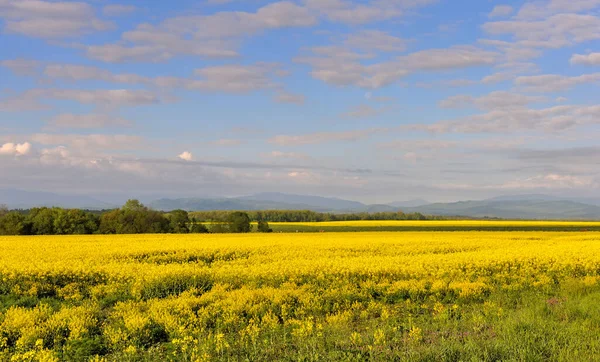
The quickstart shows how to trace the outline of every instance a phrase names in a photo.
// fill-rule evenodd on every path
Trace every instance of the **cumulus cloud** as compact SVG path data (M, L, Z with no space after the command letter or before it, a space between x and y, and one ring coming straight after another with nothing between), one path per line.
M18 144L20 143L6 143L0 146L0 155L19 156L24 156L30 154L32 150L32 145L28 142Z
M571 64L592 65L596 66L600 66L600 53L589 53L591 54L583 55L579 54L575 54L571 57L570 62Z
M187 151L186 151L182 153L177 157L185 161L192 161L193 159L193 154Z
M20 34L33 37L44 38L51 38L72 37L96 31L104 31L113 28L113 23L103 21L96 17L94 9L91 5L83 2L60 2L36 0L2 0L0 4L0 17L4 19L4 27L7 32Z

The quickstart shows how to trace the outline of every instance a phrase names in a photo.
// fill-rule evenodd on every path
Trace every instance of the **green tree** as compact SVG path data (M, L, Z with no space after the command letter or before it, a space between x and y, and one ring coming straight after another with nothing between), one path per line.
M273 232L273 231L269 226L268 222L266 221L258 221L258 225L257 228L258 232L267 233Z
M209 229L210 233L226 233L230 232L227 224L219 223L212 223Z
M54 232L58 235L76 235L91 234L95 233L98 229L99 220L94 214L77 209L55 209L54 226Z
M32 230L33 235L55 235L54 222L57 210L44 207L42 208L35 208L31 210L28 216L28 220L31 224Z
M116 209L108 212L103 213L100 217L99 233L104 234L117 234L117 230L119 226L119 222L120 210Z
M12 212L8 212L0 217L0 235L27 235L31 233L31 225L27 221L25 216L18 212L14 211Z
M168 217L170 224L171 231L174 233L189 233L189 226L190 221L188 212L183 210L174 210L169 213Z
M249 233L252 227L250 218L248 214L244 212L232 212L227 219L228 228L230 233Z
M200 223L194 223L191 228L190 231L190 233L194 233L201 234L209 233L209 230L204 224Z

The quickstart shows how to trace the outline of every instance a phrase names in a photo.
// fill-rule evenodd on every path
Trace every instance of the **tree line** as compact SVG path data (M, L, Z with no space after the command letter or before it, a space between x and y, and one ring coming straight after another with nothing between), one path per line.
M100 211L43 207L26 210L10 210L0 206L0 235L73 235L96 234L192 233L244 233L252 231L255 222L257 232L272 232L268 222L313 222L336 221L377 220L430 220L447 219L447 217L429 216L418 213L389 212L325 213L306 210L229 211L209 211L189 212L182 210L163 212L150 209L137 200L129 200L119 209Z
M101 212L77 209L52 208L44 207L27 210L9 210L5 207L0 207L0 235L75 235L98 234L133 234L156 233L246 233L252 231L251 219L246 212L232 212L222 219L206 225L190 215L186 210L175 210L167 213L153 210L145 206L137 200L129 200L124 206L118 209ZM271 232L267 222L263 221L257 224L257 232Z
M266 221L267 222L314 222L337 221L379 220L444 220L449 218L440 216L427 216L417 212L413 213L405 213L401 211L395 212L380 212L370 213L366 212L352 213L324 213L307 210L268 210L264 211L246 211L252 222ZM196 211L189 214L200 222L219 222L227 219L233 211Z

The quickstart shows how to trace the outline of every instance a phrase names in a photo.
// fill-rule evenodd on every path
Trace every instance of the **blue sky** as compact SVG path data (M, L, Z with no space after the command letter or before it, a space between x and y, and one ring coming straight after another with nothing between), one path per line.
M421 197L433 201L474 199L507 194L538 193L580 196L597 195L600 184L598 135L600 128L600 0L494 1L381 0L369 1L333 0L266 1L258 0L158 1L78 1L0 0L0 187L96 195L167 196L232 196L271 191L343 197L368 202L387 202Z

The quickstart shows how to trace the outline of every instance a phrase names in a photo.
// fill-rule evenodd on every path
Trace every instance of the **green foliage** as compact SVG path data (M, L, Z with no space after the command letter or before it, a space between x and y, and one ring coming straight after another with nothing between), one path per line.
M174 210L169 213L168 216L169 221L171 230L174 233L188 233L190 229L188 225L190 222L188 212L183 210Z
M258 232L267 233L273 232L273 229L270 228L268 222L266 221L259 221L257 226L257 230Z
M209 230L204 224L200 223L194 223L190 229L190 233L203 234L209 233Z
M33 235L55 235L54 221L56 214L56 210L44 207L45 208L35 208L30 211L28 218L31 224L32 230Z
M228 228L229 232L234 233L249 233L252 229L251 221L249 215L243 212L233 212L228 216L227 220Z
M209 230L210 233L216 233L214 234L223 233L229 233L229 229L227 224L218 223L214 223L210 225Z
M25 235L30 234L30 224L28 224L25 216L18 212L12 211L13 212L8 212L1 216L0 217L0 235Z
M120 210L116 210L103 214L100 218L100 225L99 229L101 233L110 234L131 234L154 233L167 233L172 231L171 224L164 214L160 212L152 210L146 207L137 200L129 200Z
M431 216L426 216L419 213L387 212L367 213L369 212L339 214L341 213L321 213L308 210L266 210L262 211L251 211L243 212L249 216L251 221L284 222L311 222L334 221L380 220L436 220L451 219L447 217ZM190 216L205 222L226 222L232 214L240 212L238 211L200 211L196 212L191 212Z

